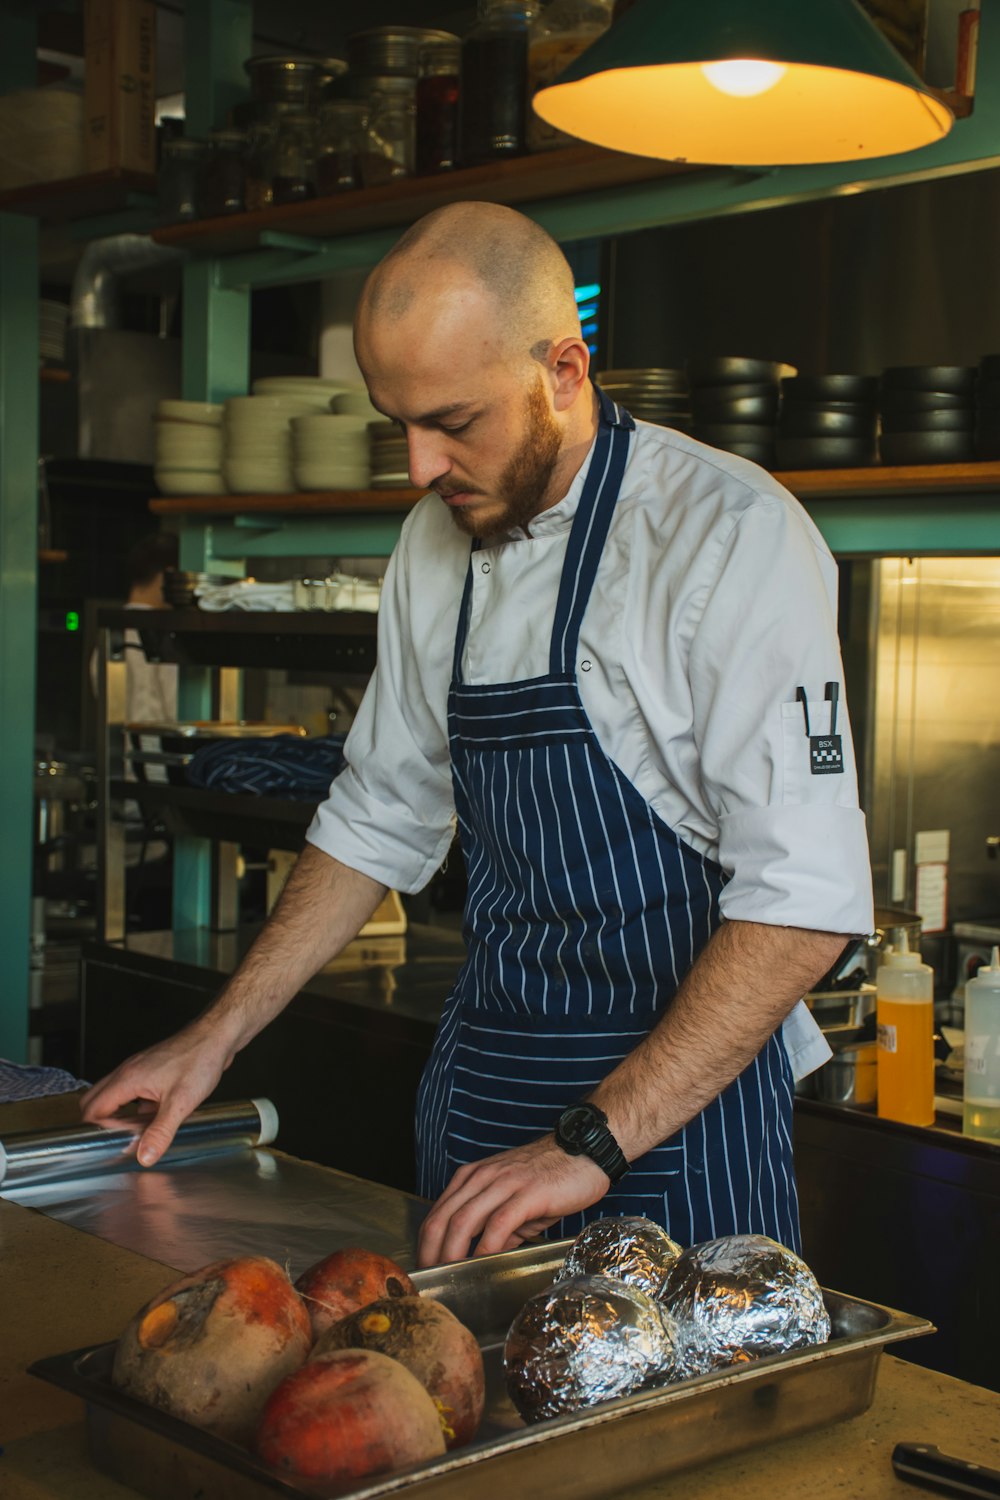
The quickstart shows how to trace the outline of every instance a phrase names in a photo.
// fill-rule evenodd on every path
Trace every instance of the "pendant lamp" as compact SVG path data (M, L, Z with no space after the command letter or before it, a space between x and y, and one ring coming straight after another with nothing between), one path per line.
M852 161L909 151L942 139L954 123L950 111L909 67L854 0L638 0L549 86L534 95L534 107L543 119L568 134L621 152L699 164L766 165Z

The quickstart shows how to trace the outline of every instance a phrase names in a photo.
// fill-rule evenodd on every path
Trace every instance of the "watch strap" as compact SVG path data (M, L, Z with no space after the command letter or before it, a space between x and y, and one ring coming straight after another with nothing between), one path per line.
M629 1165L617 1141L609 1127L605 1113L596 1106L588 1101L571 1107L557 1121L555 1135L556 1143L570 1155L585 1154L606 1173L613 1184L621 1180L629 1170ZM567 1139L560 1128L565 1115L571 1114L578 1117L584 1110L589 1117L589 1124L571 1140Z

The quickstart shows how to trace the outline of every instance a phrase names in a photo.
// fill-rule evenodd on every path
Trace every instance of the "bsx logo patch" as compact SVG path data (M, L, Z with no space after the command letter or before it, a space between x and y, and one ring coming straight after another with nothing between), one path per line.
M812 775L842 774L844 770L841 736L835 734L823 736L810 735L809 739L810 755L810 770Z

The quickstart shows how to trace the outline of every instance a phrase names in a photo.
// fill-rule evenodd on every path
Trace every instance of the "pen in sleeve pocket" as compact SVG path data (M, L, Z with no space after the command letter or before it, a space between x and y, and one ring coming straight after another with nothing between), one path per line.
M839 693L839 685L835 680L826 683L825 696L831 705L829 734L833 737L836 733Z
M796 689L796 698L802 705L804 720L806 738L810 737L811 732L807 696L804 687L800 685Z

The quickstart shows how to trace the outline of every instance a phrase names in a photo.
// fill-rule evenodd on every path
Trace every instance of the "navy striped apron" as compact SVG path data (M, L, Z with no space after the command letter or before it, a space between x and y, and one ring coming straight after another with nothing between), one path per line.
M612 518L635 423L600 391L600 422L594 452L569 538L556 607L547 676L502 684L468 685L461 681L476 552L474 542L460 611L447 713L456 809L469 880L465 917L466 959L443 1015L417 1099L417 1146L420 1192L437 1198L458 1166L535 1139L550 1131L561 1109L584 1098L647 1035L720 920L718 898L726 879L720 867L682 841L601 749L583 706L576 679L580 629ZM798 1250L799 1228L791 1142L793 1080L779 1029L741 1076L681 1131L643 1156L601 1202L552 1228L551 1237L576 1234L589 1219L612 1213L644 1215L661 1223L682 1245L733 1232L763 1232Z

